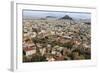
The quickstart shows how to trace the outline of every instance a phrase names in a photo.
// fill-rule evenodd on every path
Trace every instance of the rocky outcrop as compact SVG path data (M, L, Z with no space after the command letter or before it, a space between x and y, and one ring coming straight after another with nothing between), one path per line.
M64 19L73 20L70 16L66 15L63 17L59 19Z

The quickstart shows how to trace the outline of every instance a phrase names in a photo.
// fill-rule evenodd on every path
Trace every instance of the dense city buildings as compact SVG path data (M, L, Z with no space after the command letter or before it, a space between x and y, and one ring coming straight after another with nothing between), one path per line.
M48 16L44 18L32 19L23 19L23 45L22 43L23 49L23 62L33 62L56 61L79 60L84 60L91 59L91 23L88 19L88 21L82 20L75 20L67 15L63 16L65 17L59 18L60 19L50 16Z

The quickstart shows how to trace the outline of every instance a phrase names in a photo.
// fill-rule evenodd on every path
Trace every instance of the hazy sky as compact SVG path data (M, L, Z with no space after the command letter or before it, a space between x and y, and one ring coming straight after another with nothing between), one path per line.
M73 18L86 19L90 19L91 18L91 14L90 13L78 12L61 12L47 11L36 11L28 10L24 10L23 13L23 18L24 16L27 17L25 16L32 17L39 18L37 17L42 18L43 18L47 16L51 16L58 17L58 18L62 17L66 15L68 15Z

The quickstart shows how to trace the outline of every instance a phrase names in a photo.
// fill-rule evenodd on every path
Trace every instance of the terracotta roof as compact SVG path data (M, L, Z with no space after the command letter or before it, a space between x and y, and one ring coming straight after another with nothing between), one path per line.
M29 51L33 50L33 48L24 48L24 51Z

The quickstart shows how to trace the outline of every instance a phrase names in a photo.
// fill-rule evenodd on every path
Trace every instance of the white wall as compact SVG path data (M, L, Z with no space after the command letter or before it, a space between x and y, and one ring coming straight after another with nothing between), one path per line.
M11 18L10 14L11 16L10 11L10 1L12 0L0 0L0 73L10 73L11 71L9 70L10 66L10 55L11 57L10 52L11 54L10 49L10 27L11 29L10 22L10 16ZM71 5L84 6L88 7L89 6L97 7L97 12L98 24L96 25L97 27L96 31L97 29L96 35L97 39L96 42L97 42L96 46L99 47L100 39L99 40L100 36L100 32L99 34L100 28L100 20L99 22L100 16L100 6L99 2L100 4L99 0L32 0L35 2L33 3L44 4L52 4L56 5L54 4L59 5ZM70 68L51 70L39 71L41 70L36 71L35 69L35 72L33 70L34 73L37 72L36 73L40 72L38 73L99 73L100 69L99 71L100 67L100 62L99 64L100 58L99 59L100 55L100 52L99 54L100 49L98 49L98 66L96 67L88 67L84 68L86 67L78 68ZM74 4L72 4L68 3L70 2ZM97 50L96 47L95 49Z

